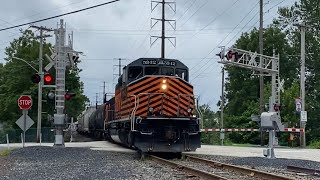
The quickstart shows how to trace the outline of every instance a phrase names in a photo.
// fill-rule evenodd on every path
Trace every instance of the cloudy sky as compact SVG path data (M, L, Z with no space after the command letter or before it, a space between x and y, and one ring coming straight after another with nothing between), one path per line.
M160 22L150 29L150 18L160 18L160 5L151 14L151 0L120 0L119 2L74 14L62 17L67 24L67 32L74 32L74 50L85 52L80 66L83 70L80 75L81 79L84 83L85 94L90 98L91 102L95 102L96 92L102 100L103 82L106 81L106 92L114 92L114 74L118 73L117 65L119 58L123 59L122 64L127 64L133 60L142 57L160 57L160 39L150 46L150 35L160 35ZM201 97L200 103L209 103L213 110L217 110L216 104L221 93L221 69L222 65L218 63L215 54L219 52L219 46L230 47L242 33L259 26L259 0L176 0L176 13L173 13L169 6L166 7L166 19L176 19L176 30L174 31L170 25L166 23L166 36L176 36L176 48L167 39L166 44L166 57L179 59L189 67L191 82L195 88L195 93ZM26 1L18 0L5 0L0 7L0 28L25 23L107 2L109 0L30 0ZM268 25L277 14L278 7L292 5L296 0L264 0L264 27ZM4 48L15 38L19 37L19 28L0 32L0 62L4 62ZM34 24L56 29L59 18ZM54 43L54 37L48 39L48 41ZM29 27L24 25L23 29Z

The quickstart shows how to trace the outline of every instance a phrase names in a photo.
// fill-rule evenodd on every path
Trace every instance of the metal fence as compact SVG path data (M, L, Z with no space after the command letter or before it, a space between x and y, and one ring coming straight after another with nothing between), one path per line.
M6 134L8 134L10 143L21 143L21 133L23 133L24 132L20 129L14 129L12 130L8 130L8 131L1 134L0 135L0 144L4 144L7 143L6 138ZM50 127L42 127L41 130L41 140L42 142L53 143L54 141L54 131L51 130L54 128ZM37 129L35 128L31 128L26 131L26 135L25 140L27 142L36 142L37 134Z

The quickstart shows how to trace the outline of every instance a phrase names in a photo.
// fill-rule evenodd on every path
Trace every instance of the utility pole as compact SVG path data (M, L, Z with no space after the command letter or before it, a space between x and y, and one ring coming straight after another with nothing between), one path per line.
M305 111L305 38L306 26L305 22L301 22L303 23L299 24L301 33L301 59L300 82L300 86L301 104L301 113ZM300 146L303 148L305 148L306 144L305 131L301 132L300 133ZM307 122L302 119L302 116L300 116L300 128L301 128L305 129L306 123Z
M106 85L105 86L106 82L104 80L103 85L103 103L107 102L106 101L106 91L105 93Z
M121 58L119 58L119 78L121 75Z
M113 62L114 66L113 64L113 80L114 86L118 81L117 82L118 78L121 76L122 68L125 66L121 64L125 64L121 62L127 59L121 58L115 58ZM116 68L118 68L118 73L116 73ZM116 59L118 62L115 62Z
M158 4L162 4L162 15L161 19L151 18L151 30L160 20L161 22L161 36L150 36L157 39L152 42L150 39L151 46L153 45L156 40L160 38L161 38L161 58L165 58L165 39L168 39L173 45L175 48L176 43L174 40L174 44L170 39L174 39L175 40L175 37L166 37L165 34L165 23L167 20L174 30L176 29L176 25L175 20L169 20L165 19L165 5L168 4L169 6L173 11L174 12L176 12L176 3L174 2L167 2L164 0L160 0L162 1L151 1L151 12L156 8ZM155 20L156 22L152 24L152 20ZM155 7L154 5L153 7L153 3L156 3ZM171 23L174 22L173 24ZM172 6L173 5L175 6Z
M37 143L40 143L41 126L42 116L42 90L44 82L43 77L44 79L43 64L43 38L52 36L50 35L43 35L43 31L52 31L52 29L49 29L45 27L40 26L30 26L31 28L35 28L39 30L40 30L40 36L36 37L40 39L39 56L39 68L38 72L41 80L40 81L38 84L38 103L37 122L37 135L36 139Z
M96 110L98 106L98 93L96 93Z
M224 82L224 67L222 67L222 88L221 103L221 117L220 132L220 136L221 144L223 147L224 136L224 132L222 132L222 130L224 127L223 122L224 124L224 116L223 118L224 112L224 85L225 87Z
M263 0L260 0L260 18L259 35L259 53L262 54L263 54ZM263 73L264 72L260 71L259 83L260 87L260 96L259 100L260 108L260 113L261 115L264 111L264 82ZM261 146L264 146L264 134L263 130L260 130L261 144ZM262 67L263 59L261 55L260 58L260 67Z

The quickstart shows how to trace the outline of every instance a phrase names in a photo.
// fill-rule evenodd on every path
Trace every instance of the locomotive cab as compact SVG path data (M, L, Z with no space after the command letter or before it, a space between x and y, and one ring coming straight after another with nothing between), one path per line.
M129 83L133 81L137 80L145 76L155 75L170 76L174 76L179 77L187 82L188 82L188 67L184 65L184 64L177 60L165 60L159 59L145 58L143 59L139 59L131 63L123 68L123 72L122 81L125 82Z

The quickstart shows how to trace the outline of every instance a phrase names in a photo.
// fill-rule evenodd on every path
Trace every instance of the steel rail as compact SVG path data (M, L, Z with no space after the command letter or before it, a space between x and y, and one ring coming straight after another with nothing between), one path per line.
M161 158L157 157L158 156L149 155L150 158L155 161L172 167L174 168L178 168L183 171L187 173L189 173L202 178L205 179L212 179L223 180L227 180L227 178L210 173L196 169L186 166Z
M301 167L293 166L287 166L287 170L289 171L303 173L316 176L320 176L320 170L313 169Z
M266 179L279 180L294 180L291 178L282 176L270 173L244 167L234 165L223 163L218 162L201 158L196 157L188 155L185 155L185 157L198 162L204 163L208 165L219 167L227 170L231 170L237 172L249 175L249 176L253 176Z

